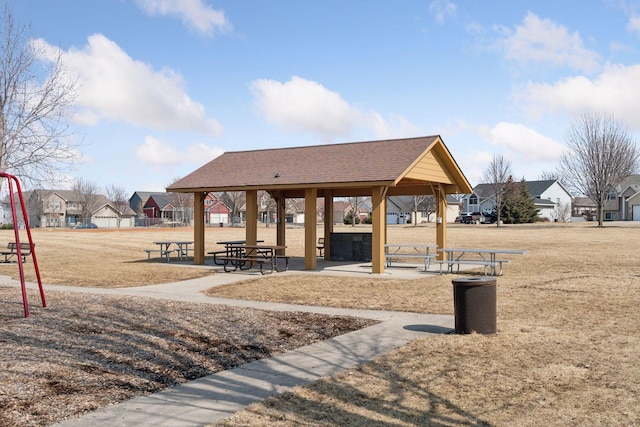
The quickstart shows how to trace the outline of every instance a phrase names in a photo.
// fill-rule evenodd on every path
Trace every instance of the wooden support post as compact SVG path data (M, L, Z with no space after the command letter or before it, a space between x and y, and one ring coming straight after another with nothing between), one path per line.
M286 246L286 200L283 194L279 191L276 198L277 222L277 232L276 241L277 245ZM285 250L278 250L278 255L285 255Z
M333 192L329 190L325 190L324 195L324 251L323 255L325 260L330 260L331 256L330 236L333 231L334 214L333 201Z
M247 245L257 245L257 227L258 215L257 190L247 190L246 193L246 220L245 239Z
M204 200L207 193L198 192L194 194L194 264L199 265L204 264L205 254L205 235L204 212Z
M317 199L317 189L305 189L305 219L304 223L305 231L305 270L315 270L317 265L316 254L316 248L317 242L316 237L317 217L316 213Z
M447 220L446 216L447 208L446 194L441 184L435 187L436 205L436 242L439 248L446 248L446 226ZM445 253L440 251L437 255L437 260L444 260Z
M379 274L384 273L385 255L384 251L386 223L386 193L387 187L372 187L372 194L372 273Z

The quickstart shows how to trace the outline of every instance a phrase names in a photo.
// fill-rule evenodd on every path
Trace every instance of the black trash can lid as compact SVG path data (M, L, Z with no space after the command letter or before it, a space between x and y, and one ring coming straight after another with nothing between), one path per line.
M452 280L452 284L455 285L478 286L491 285L496 285L496 277L483 277L476 276L472 277L457 278Z

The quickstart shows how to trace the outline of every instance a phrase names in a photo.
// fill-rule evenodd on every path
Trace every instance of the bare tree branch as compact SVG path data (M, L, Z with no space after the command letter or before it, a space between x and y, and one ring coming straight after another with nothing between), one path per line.
M601 112L593 113L585 113L571 125L567 135L567 144L568 150L563 155L560 162L560 171L569 188L576 194L581 194L590 198L596 203L598 215L598 226L603 227L604 207L608 199L609 191L614 190L627 176L637 173L640 153L636 144L622 123L616 120L612 115Z
M494 155L494 157L484 173L483 178L484 182L491 185L494 195L495 195L497 219L496 223L499 227L501 222L500 213L504 204L505 194L509 179L512 175L511 168L511 163L501 155Z
M77 200L81 202L80 210L84 223L90 222L93 212L99 207L98 204L100 196L98 185L93 182L78 178L74 183L72 191L73 190L76 196Z
M113 184L106 187L106 193L109 200L120 213L123 213L125 209L129 206L128 195L125 188L120 186L114 185Z
M9 8L6 4L3 13L0 17L0 171L10 172L36 185L45 182L50 183L78 157L76 150L78 145L73 138L68 122L76 95L76 83L64 73L59 52L52 57L50 52L46 52L43 44L29 39L26 26L17 25ZM44 64L42 60L45 56L50 63Z

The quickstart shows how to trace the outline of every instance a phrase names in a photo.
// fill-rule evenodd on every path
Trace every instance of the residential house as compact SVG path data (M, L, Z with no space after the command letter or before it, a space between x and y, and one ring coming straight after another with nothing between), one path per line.
M574 197L572 201L572 217L582 217L589 220L593 219L597 215L596 211L597 207L596 203L589 197Z
M540 218L545 218L551 221L565 221L570 220L572 201L572 197L569 191L557 180L544 180L542 181L525 181L529 192L533 199L535 207L538 209ZM495 195L492 184L479 184L473 189L473 193L464 197L464 210L468 212L493 212L496 205Z
M604 220L640 221L640 175L631 175L622 181L621 184L610 190L608 194L608 200L604 207Z
M9 198L5 200L0 202L0 224L11 224L13 221L12 217L11 206ZM19 200L17 197L15 201L17 207L19 204Z
M27 206L29 223L33 227L69 227L85 223L94 223L100 228L128 228L133 226L133 220L135 213L127 207L121 211L103 195L94 195L88 210L86 208L85 196L75 191L67 190L36 190L23 193L23 197ZM88 213L89 217L85 217Z
M147 200L142 209L143 216L147 222L146 226L160 223L168 223L191 224L193 220L193 196L189 194L169 193L153 193Z
M406 224L412 221L414 206L414 196L391 196L387 198L386 208L387 212L386 217L386 221L388 225L397 224Z
M164 192L151 192L135 191L129 200L129 204L130 208L134 211L139 218L144 218L143 208L144 206L152 195L156 195L167 194Z
M418 205L417 213L414 211L415 207L414 196L389 196L387 199L387 224L405 224L409 222L417 223L436 222L435 211L435 203L431 197L431 202L427 199L422 200ZM447 207L446 218L447 222L455 222L461 213L462 197L455 195L447 195Z
M223 225L229 223L230 215L230 209L217 197L212 193L208 193L204 200L204 204L205 214L204 216L205 224L216 225Z
M105 196L101 196L98 201L97 207L92 211L91 222L95 224L100 228L133 228L135 225L135 212L128 206L124 206L121 211L112 203L107 200Z

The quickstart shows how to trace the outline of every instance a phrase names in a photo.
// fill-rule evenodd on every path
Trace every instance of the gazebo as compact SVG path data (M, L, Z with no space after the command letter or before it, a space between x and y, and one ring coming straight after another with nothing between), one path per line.
M305 215L304 264L306 270L316 270L317 220L315 213L317 198L324 198L325 209L324 228L325 245L324 258L331 259L330 235L333 231L333 199L343 197L370 196L372 201L372 273L383 273L385 265L384 245L386 241L386 197L398 195L434 195L436 202L436 243L441 248L446 246L446 194L471 194L472 188L440 137L433 136L289 148L226 152L168 187L166 191L194 193L194 264L204 264L205 249L204 200L207 192L246 191L246 244L255 245L257 241L258 203L258 190L267 191L277 203L277 221L276 239L278 245L286 245L285 226L285 199L290 198L305 198L305 212L310 213Z

